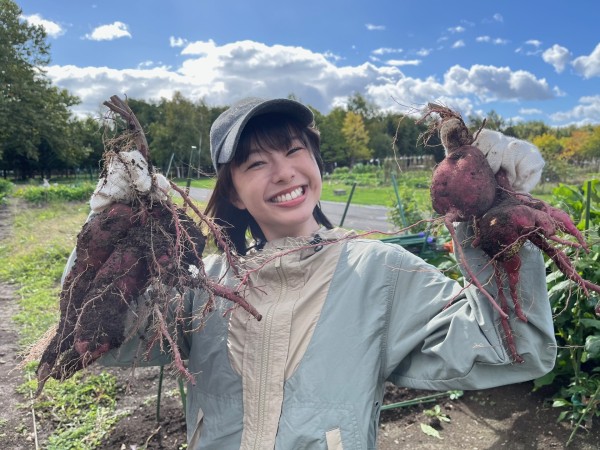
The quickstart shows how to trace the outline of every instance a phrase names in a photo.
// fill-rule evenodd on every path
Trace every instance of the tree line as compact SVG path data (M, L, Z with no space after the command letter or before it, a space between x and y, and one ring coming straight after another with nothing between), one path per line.
M25 180L36 177L49 179L56 176L87 174L94 180L101 166L105 140L111 138L112 123L102 118L92 117L79 118L72 115L69 109L81 101L67 91L53 86L43 70L50 63L50 49L43 27L29 24L21 18L21 10L13 0L0 0L0 121L0 167L3 177ZM357 163L379 163L399 156L416 155L433 155L436 161L443 159L443 150L435 136L424 143L423 136L427 126L406 115L382 111L359 93L352 93L346 107L335 107L325 115L312 107L322 140L322 155L328 172L337 167L352 167ZM211 124L228 105L212 106L202 100L192 101L178 91L172 98L149 102L143 99L129 99L129 104L146 132L153 164L174 178L212 172L209 148L209 132ZM510 123L492 111L487 116L485 126L535 143L545 156L553 173L558 175L568 162L583 163L600 160L600 126L553 128L541 122ZM467 121L475 131L482 125L484 118L470 116Z

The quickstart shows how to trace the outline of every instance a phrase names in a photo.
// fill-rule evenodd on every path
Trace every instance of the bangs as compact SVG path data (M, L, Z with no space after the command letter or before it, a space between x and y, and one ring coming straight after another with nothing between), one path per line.
M264 151L270 149L288 149L294 139L299 139L303 144L312 150L312 144L308 142L305 134L303 131L304 127L292 118L288 116L284 116L280 114L264 114L251 119L245 127L239 141L237 150L233 161L235 165L239 165L248 160L251 150L257 150Z

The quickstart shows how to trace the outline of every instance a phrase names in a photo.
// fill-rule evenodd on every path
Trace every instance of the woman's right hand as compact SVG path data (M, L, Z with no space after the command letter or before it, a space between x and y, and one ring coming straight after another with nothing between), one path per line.
M152 173L149 168L146 160L138 150L125 151L127 152L110 153L104 171L90 200L90 207L94 213L98 213L114 203L132 204L134 199L141 196L150 196L151 201L160 201L166 199L170 188L170 183L162 174Z

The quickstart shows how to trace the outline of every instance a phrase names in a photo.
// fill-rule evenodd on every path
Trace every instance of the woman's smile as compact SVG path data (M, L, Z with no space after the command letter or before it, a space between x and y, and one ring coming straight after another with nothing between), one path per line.
M293 206L303 200L302 196L305 194L305 190L304 186L300 186L295 188L287 193L280 193L269 200L273 203L281 204L285 203L285 206ZM301 201L292 202L299 199Z

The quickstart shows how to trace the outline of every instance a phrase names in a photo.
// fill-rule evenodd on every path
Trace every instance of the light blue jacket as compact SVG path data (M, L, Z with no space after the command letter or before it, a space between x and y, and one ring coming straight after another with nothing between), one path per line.
M517 348L525 363L515 364L506 349L497 312L472 286L465 289L398 245L350 237L340 229L320 232L324 242L319 245L295 242L300 250L288 252L292 241L268 242L264 255L282 255L260 260L252 279L257 292L250 296L265 318L260 323L225 300L218 300L212 313L201 320L200 316L208 297L204 291L189 295L186 302L187 316L194 318L181 327L179 345L196 383L188 385L186 416L190 449L360 449L374 449L385 381L416 389L481 389L534 379L553 369L556 349L542 255L530 246L523 247L519 291L527 323L511 317ZM207 274L232 286L238 283L221 256L205 258ZM141 342L135 338L102 359L104 364L118 365L130 364ZM482 252L464 246L472 268L484 282L494 274ZM145 364L165 363L166 355L155 352ZM305 314L315 315L303 337ZM494 283L488 283L489 291L495 296ZM312 299L323 304L311 309ZM235 340L230 328L237 328ZM261 309L268 296L267 306Z

